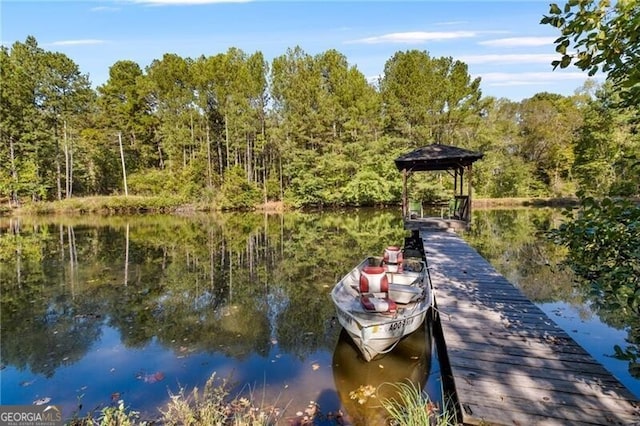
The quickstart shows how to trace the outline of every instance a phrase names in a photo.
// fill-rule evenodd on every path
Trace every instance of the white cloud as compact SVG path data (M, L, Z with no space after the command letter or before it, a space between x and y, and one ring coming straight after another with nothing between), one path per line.
M95 12L116 12L121 10L120 8L107 6L98 6L90 9L90 11Z
M104 44L105 42L104 40L96 39L79 39L75 40L66 40L56 41L48 44L54 46L68 46L87 45L91 45Z
M229 3L245 3L253 1L251 0L130 0L131 2L139 4L151 5L155 6L174 5L202 5L206 4Z
M446 21L444 22L439 22L434 25L442 26L465 25L469 23L466 21Z
M376 85L383 76L383 74L378 74L376 75L370 75L365 77L368 83Z
M436 41L451 40L455 39L476 37L479 33L472 31L461 31L439 32L425 32L418 31L414 32L409 32L391 33L383 35L354 40L348 43L376 44L387 43L413 44L422 43L429 41Z
M491 40L484 41L477 43L484 46L497 47L506 47L510 48L515 47L523 47L552 46L556 38L554 37L514 37L510 38L506 38Z
M556 60L560 57L556 54L550 53L548 54L496 54L474 55L463 55L456 59L458 59L468 64L511 64L534 63L545 63L550 64L552 60Z
M483 83L493 87L522 86L530 86L549 85L569 81L576 81L581 82L588 78L587 74L582 72L536 72L514 73L505 73L495 72L476 75L476 77L481 77Z

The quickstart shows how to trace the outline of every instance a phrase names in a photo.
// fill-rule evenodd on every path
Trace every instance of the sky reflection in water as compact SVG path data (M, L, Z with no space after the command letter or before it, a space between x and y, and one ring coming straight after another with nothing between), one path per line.
M287 408L287 416L293 416L311 401L318 402L322 411L349 410L349 392L366 383L362 378L343 383L334 356L358 357L340 345L340 332L328 294L333 284L366 255L380 253L388 243L400 244L405 234L398 211L361 211L348 213L288 214L284 216L226 215L220 218L205 217L79 218L48 222L42 219L0 220L2 301L2 361L0 397L1 404L28 404L47 396L70 416L82 402L81 414L123 398L127 406L151 416L181 388L202 387L211 374L232 378L238 385L235 391L252 391L265 403ZM539 232L557 223L558 211L523 209L518 211L476 212L474 232L464 237L552 318L636 394L640 396L640 381L628 373L628 362L612 359L613 344L626 345L627 331L606 326L590 313L587 301L573 292L566 276L551 270L545 265L560 255L540 238ZM438 397L439 384L437 360L431 352L395 366L389 357L384 373L403 378L414 370L428 376L429 394ZM372 368L350 358L349 369ZM351 406L352 415L359 415L358 407Z
M349 399L349 387L356 389L366 382L358 377L339 392L334 377L340 370L332 364L340 333L328 292L339 277L370 253L380 253L388 243L400 243L405 234L396 212L366 212L353 216L312 214L265 217L260 215L230 215L223 218L193 217L78 218L53 223L36 218L0 222L8 267L0 269L3 289L1 404L29 404L44 397L63 407L63 414L70 417L81 403L80 416L123 399L127 406L153 419L172 393L204 386L209 377L229 378L237 385L232 393L254 394L261 405L287 408L287 417L304 410L311 401L317 402L324 413L344 408L340 396ZM407 365L388 365L384 372L401 378L417 361L409 357ZM424 385L431 362L430 353L420 359L424 372L420 386ZM354 358L351 367L363 361Z

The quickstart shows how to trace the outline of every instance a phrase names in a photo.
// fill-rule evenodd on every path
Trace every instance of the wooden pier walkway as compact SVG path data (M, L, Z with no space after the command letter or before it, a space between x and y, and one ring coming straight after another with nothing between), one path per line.
M473 425L640 425L640 410L637 398L558 326L454 232L422 229L421 233L430 267L451 376L462 416L463 423Z

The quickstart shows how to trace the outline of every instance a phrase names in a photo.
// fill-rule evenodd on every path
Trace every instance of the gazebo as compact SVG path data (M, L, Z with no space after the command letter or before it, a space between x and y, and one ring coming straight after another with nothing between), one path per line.
M411 173L425 171L447 171L454 179L454 198L455 202L452 219L468 224L471 219L472 175L472 163L483 158L482 153L451 146L436 143L416 149L395 159L395 165L403 174L402 211L403 217L410 219L408 204L407 181ZM467 177L467 187L465 195L464 182L465 173Z

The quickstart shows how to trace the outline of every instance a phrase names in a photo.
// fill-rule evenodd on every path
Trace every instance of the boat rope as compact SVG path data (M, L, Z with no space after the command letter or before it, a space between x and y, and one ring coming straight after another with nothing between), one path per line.
M375 352L378 354L386 354L392 351L396 346L402 339L398 339L397 341L393 343L390 347L382 351L377 351L365 343L363 343L369 350L371 352Z
M435 312L439 315L445 315L449 321L451 318L451 314L445 312L438 308L435 303L431 305L431 306L434 311Z

